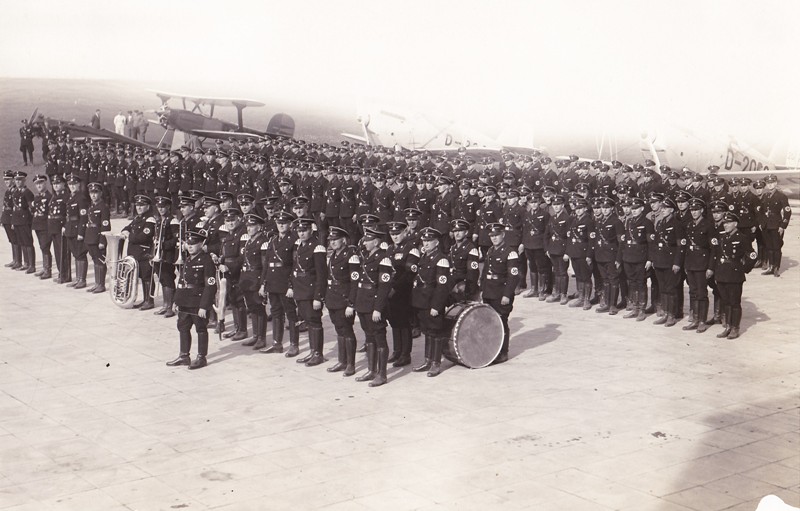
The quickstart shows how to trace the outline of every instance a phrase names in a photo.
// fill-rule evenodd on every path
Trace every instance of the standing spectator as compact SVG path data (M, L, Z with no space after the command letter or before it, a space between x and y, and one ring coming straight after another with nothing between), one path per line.
M130 122L131 130L131 137L138 140L140 132L139 128L143 117L142 113L138 110L134 110L133 114L132 114Z
M125 135L126 120L126 116L124 115L122 111L119 111L117 115L114 117L113 121L116 133L121 135Z
M19 129L20 139L20 150L23 155L24 165L27 166L29 161L32 166L33 164L33 153L34 149L33 140L34 133L32 128L29 124L27 119L22 119L23 126Z
M130 109L125 116L125 136L133 137L132 131L133 127L133 113Z
M138 129L138 132L141 136L142 143L146 143L146 133L148 126L148 122L141 111L136 110L134 116L135 122Z
M101 113L100 109L96 109L96 110L91 119L90 123L92 128L99 129L101 128L100 121L100 113Z

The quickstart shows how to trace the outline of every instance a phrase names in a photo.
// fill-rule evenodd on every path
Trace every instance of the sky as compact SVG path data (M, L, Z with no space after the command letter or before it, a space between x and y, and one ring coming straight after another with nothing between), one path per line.
M160 80L185 88L181 92L262 99L266 96L291 96L299 101L353 103L378 101L436 113L474 125L505 126L526 123L576 129L598 123L622 128L641 127L666 122L748 135L771 135L793 129L800 110L797 23L800 18L800 2L792 0L662 1L474 1L257 1L154 0L116 1L2 0L4 16L0 20L0 76L22 77Z

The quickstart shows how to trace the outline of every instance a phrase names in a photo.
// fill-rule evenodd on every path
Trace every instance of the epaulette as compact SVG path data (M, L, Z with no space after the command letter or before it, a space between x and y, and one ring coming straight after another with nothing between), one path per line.
M356 253L349 258L349 264L358 264L360 263L360 259L358 255Z
M317 245L314 250L314 253L325 253L327 252L324 246L320 245Z
M437 267L445 268L449 268L450 267L448 259L445 257L443 257L439 259L437 263Z
M480 257L480 253L478 249L476 248L474 248L470 250L469 255L472 256Z

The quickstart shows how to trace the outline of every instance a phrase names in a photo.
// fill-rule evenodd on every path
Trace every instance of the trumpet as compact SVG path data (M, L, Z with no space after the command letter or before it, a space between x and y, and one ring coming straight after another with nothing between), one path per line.
M160 219L157 229L157 236L154 237L154 241L150 263L152 270L153 277L151 280L149 294L151 298L155 298L160 287L160 280L156 280L156 276L160 277L162 269L163 255L163 246L165 239L165 230L167 223L169 217L166 216ZM156 271L155 263L158 263L158 270Z
M183 254L184 227L185 222L182 219L179 225L178 246L178 255L176 260L174 264L176 265L184 265Z

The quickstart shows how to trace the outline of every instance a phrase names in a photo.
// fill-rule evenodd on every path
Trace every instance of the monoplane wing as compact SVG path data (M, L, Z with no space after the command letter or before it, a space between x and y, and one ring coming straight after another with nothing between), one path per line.
M98 129L87 125L78 125L74 122L59 120L48 118L47 122L49 126L57 126L60 130L64 130L68 132L72 138L90 138L94 141L110 141L122 143L140 147L150 148L155 147L140 141L102 128Z

